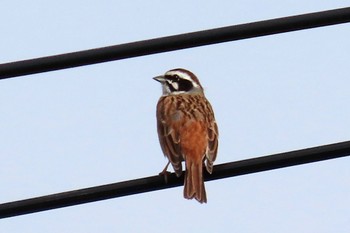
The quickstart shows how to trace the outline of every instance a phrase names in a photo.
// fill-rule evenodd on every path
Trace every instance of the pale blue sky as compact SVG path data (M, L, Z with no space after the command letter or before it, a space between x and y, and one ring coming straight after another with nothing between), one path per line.
M154 175L161 171L166 163L159 146L156 132L155 107L161 92L160 84L150 79L172 68L181 67L191 70L199 77L214 108L220 131L220 147L216 164L342 141L350 140L349 79L350 24L339 25L196 48L4 80L0 81L0 161L0 203ZM303 232L349 232L350 200L350 157L220 180L206 183L209 204L203 205L182 198L182 187L103 201L0 220L0 232L52 233L73 232L95 233L102 232L280 232L288 233ZM256 1L176 1L165 3L161 1L6 1L1 3L0 63L51 55L218 27L349 6L350 1Z

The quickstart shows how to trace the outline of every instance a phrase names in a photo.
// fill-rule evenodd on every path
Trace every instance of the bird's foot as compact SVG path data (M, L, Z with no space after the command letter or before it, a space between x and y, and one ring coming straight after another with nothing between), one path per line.
M164 177L164 181L166 185L168 182L168 176L172 173L165 170L163 170L163 171L159 173L159 175Z
M163 168L162 172L159 173L159 175L164 177L164 180L167 185L168 182L168 175L172 174L171 173L167 171L167 169L170 163L170 160L166 165L164 169Z

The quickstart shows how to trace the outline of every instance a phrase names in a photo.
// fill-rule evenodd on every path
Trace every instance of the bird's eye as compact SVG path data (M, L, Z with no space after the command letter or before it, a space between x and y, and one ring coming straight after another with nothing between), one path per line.
M175 81L179 81L180 78L179 77L177 74L174 75Z

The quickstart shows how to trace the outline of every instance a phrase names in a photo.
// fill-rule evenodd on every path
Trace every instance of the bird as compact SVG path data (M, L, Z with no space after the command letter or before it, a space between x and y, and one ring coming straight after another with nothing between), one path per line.
M218 146L218 139L219 133L213 110L211 105L205 96L203 88L195 74L188 70L181 68L178 68L167 71L165 74L152 78L161 83L162 89L162 96L159 98L156 109L157 127L158 136L161 148L164 155L169 161L161 174L166 174L169 164L171 164L177 177L182 176L182 162L185 161L185 168L184 189L183 194L185 199L195 199L200 203L207 203L207 198L204 184L203 173L204 167L211 174L213 170L213 164L217 156Z

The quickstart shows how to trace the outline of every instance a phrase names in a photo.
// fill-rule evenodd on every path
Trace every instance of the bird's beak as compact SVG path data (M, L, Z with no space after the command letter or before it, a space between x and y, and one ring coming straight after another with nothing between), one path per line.
M164 76L160 75L162 76L157 76L153 78L155 80L161 83L165 82L165 80Z

